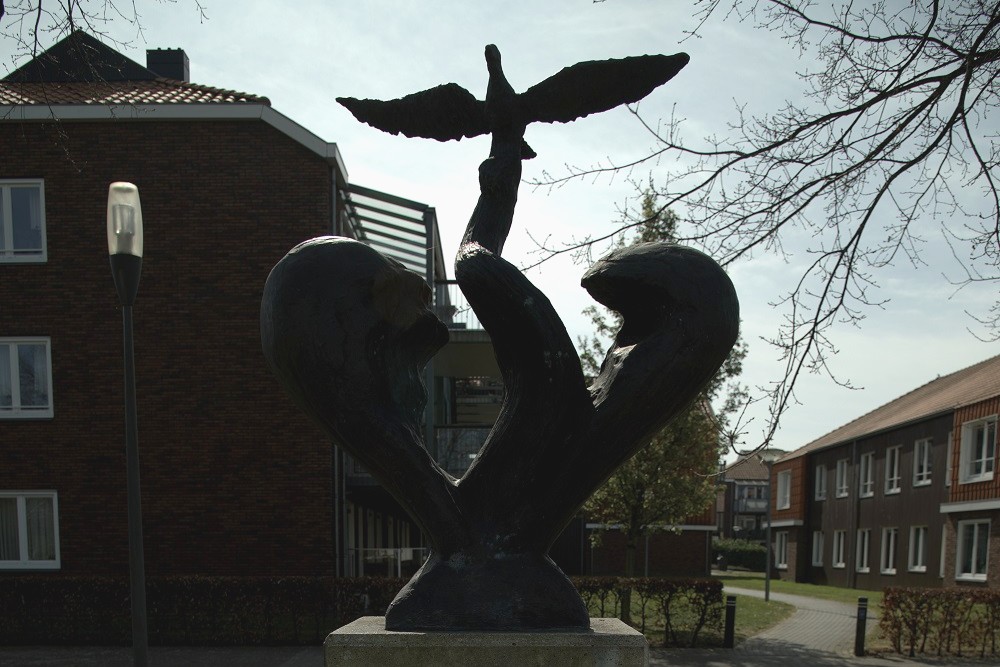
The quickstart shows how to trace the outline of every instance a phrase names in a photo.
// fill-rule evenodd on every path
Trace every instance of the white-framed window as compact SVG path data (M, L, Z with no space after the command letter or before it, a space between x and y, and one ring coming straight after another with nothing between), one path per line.
M993 480L996 454L997 419L995 415L987 418L965 423L962 427L962 439L960 457L960 482L967 483Z
M11 418L47 418L53 416L50 344L49 338L0 338L0 419Z
M885 483L884 492L886 495L899 493L901 488L901 477L900 464L901 446L897 446L886 449L885 466Z
M832 567L840 569L845 568L846 564L845 558L846 530L834 530L833 535Z
M946 461L945 484L946 487L950 487L952 482L953 466L953 441L954 431L949 432L946 454Z
M912 526L910 530L908 552L908 570L912 572L926 572L927 566L926 562L927 550L928 526Z
M874 452L868 452L861 455L859 461L859 497L870 497L874 495Z
M948 527L947 523L943 525L942 524L940 551L939 570L939 578L943 579L945 575L946 546L947 542L947 531Z
M837 461L836 468L836 497L841 498L849 495L848 459L841 459Z
M46 250L44 182L40 179L1 179L0 184L0 263L41 263L46 261Z
M775 566L779 569L787 569L788 563L788 531L780 531L776 533Z
M870 571L869 555L870 537L870 529L857 529L856 551L855 568L858 573L866 573Z
M790 508L791 475L791 471L782 471L777 474L777 503L776 508L781 510Z
M988 548L990 525L990 520L986 519L976 520L957 521L956 579L962 580L985 581L987 572Z
M812 566L823 566L824 537L824 533L821 531L813 531L812 548Z
M894 527L882 527L881 548L880 573L888 575L896 575L896 557L898 541L898 528Z
M931 484L932 478L932 453L931 451L932 441L929 437L924 439L917 440L914 445L914 461L913 486L922 486Z
M825 465L819 465L815 467L814 492L814 500L825 500L827 496L827 473Z
M53 491L0 491L0 569L59 569L60 565L57 494Z

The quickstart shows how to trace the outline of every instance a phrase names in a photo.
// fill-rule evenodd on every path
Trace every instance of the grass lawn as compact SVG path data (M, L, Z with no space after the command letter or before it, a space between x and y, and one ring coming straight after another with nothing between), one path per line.
M871 591L793 582L772 579L770 585L772 592L785 593L840 602L851 605L856 607L859 597L867 597L869 608L874 609L880 607L882 600L882 591ZM714 573L713 578L721 580L726 585L763 591L765 587L764 574L756 572L728 571L723 573Z

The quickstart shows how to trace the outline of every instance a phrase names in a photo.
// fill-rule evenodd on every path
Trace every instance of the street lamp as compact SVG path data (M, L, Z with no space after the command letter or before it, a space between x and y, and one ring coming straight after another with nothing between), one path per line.
M113 182L109 188L107 215L107 233L109 254L114 281L123 311L126 441L130 582L134 665L144 667L148 664L148 649L139 467L132 310L137 293L142 261L143 241L143 224L138 191L135 185L125 182Z
M772 488L771 479L773 468L773 464L777 456L775 452L765 449L758 455L761 461L765 463L768 472L766 516L767 525L766 532L767 560L765 570L765 602L769 602L770 596L771 571L773 562L772 529L772 495L771 490Z

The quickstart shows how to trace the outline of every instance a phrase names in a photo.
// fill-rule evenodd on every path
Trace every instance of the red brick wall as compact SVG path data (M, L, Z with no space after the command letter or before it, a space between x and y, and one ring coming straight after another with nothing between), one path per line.
M58 492L62 572L75 574L127 572L127 553L121 314L109 269L104 222L108 183L129 180L139 186L145 225L145 256L135 315L135 353L147 573L264 574L328 574L333 570L331 453L328 442L285 397L267 370L260 350L258 314L262 288L270 267L296 242L328 232L330 221L330 171L322 160L261 122L160 122L0 124L0 178L45 178L48 262L38 265L0 265L0 336L51 336L54 418L35 421L0 421L4 465L0 466L0 490L54 489Z
M960 502L1000 498L1000 468L995 460L993 480L987 481L963 484L959 482L960 478L960 462L963 424L1000 413L1000 396L955 410L952 438L952 477L949 498L949 502Z

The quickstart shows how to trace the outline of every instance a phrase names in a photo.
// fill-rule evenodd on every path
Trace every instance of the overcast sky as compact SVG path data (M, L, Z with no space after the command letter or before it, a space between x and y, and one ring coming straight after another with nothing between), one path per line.
M506 77L520 91L577 61L684 51L692 56L687 69L642 102L640 109L652 121L677 112L692 139L724 131L739 102L752 112L765 112L800 94L798 52L771 34L720 16L703 27L701 38L680 42L695 24L690 3L664 0L610 0L596 5L588 0L509 0L505 2L366 0L362 2L302 0L292 3L203 0L207 20L202 22L192 0L171 3L140 2L142 36L120 21L109 28L115 38L133 43L122 52L143 64L146 48L183 48L190 58L192 82L267 96L276 110L339 147L352 182L436 206L446 257L452 257L478 194L477 165L489 153L487 137L447 143L390 136L359 123L335 102L337 95L389 99L454 80L482 99L487 81L483 47L494 42L501 49ZM956 291L941 274L959 275L938 231L927 228L925 251L929 266L916 270L902 264L880 278L878 298L891 299L882 310L870 310L860 329L841 327L832 337L840 352L830 362L831 369L863 390L846 390L822 376L805 377L798 388L799 405L788 413L773 445L791 450L937 377L1000 353L1000 344L980 342L966 330L975 324L963 311L984 312L994 299L995 286ZM560 240L609 230L635 190L625 176L573 182L551 192L522 187L505 258L521 267L537 260L529 235ZM564 173L564 164L587 166L603 160L629 161L653 145L646 132L627 110L619 109L566 125L532 125L525 136L539 157L524 163L524 177ZM751 349L742 381L751 385L765 385L783 372L775 350L759 339L775 334L782 313L768 306L795 277L801 257L761 256L730 270L742 303L743 334ZM585 267L561 257L527 273L550 298L574 337L589 332L581 311L591 300L578 284ZM765 416L758 412L746 445L756 445ZM0 60L7 71L12 67L10 44L0 44ZM649 167L631 173L633 179L648 179Z

